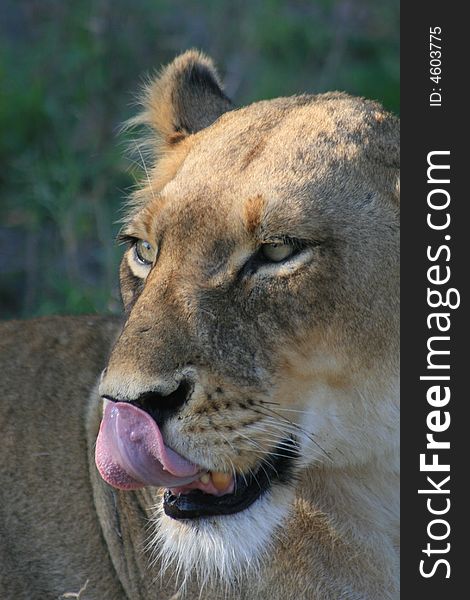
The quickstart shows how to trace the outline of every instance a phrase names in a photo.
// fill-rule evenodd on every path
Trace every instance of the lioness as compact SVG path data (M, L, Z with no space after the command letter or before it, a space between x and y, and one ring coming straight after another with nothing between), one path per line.
M1 599L232 599L379 600L398 598L398 344L399 128L397 120L374 102L338 93L275 99L234 110L222 88L211 60L192 50L175 59L145 91L144 111L134 122L149 125L156 160L130 204L121 239L128 244L120 271L125 323L95 316L3 324L0 335L2 355L1 430Z

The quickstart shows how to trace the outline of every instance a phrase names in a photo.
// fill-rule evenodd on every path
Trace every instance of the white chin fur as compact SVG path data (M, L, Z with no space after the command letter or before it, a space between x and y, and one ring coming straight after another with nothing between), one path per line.
M206 585L223 586L227 592L247 576L248 570L252 573L260 569L264 558L275 541L277 529L288 516L294 497L294 492L284 486L274 485L272 488L245 510L232 515L203 518L195 520L181 521L170 518L164 513L162 502L157 506L153 520L155 527L148 544L152 559L152 564L160 563L159 567L162 573L173 575L182 589L192 580L196 580L201 591Z

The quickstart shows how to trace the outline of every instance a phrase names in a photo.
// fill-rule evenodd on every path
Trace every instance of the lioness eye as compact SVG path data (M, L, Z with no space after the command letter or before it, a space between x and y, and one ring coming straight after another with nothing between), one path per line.
M134 246L135 252L136 257L139 262L144 265L150 265L154 262L156 255L156 251L150 243L144 240L138 240Z
M274 262L280 262L284 260L293 254L295 249L292 245L288 244L278 243L271 243L269 244L264 244L261 248L262 255L268 260Z

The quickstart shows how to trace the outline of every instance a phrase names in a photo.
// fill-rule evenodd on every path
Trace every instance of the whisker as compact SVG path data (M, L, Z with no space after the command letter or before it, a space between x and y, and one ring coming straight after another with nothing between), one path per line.
M135 144L142 162L142 165L145 172L152 196L152 197L155 201L155 195L151 180L149 174L148 170L145 163L140 147L140 146L136 141Z
M279 404L279 407L275 410L286 412L290 412L302 414L309 414L309 411L297 409L286 408L282 407ZM274 404L278 405L278 403L268 402L264 401L260 401L261 405L268 404Z
M259 429L257 430L264 434L262 438L259 438L259 441L266 443L271 446L272 445L276 447L272 450L268 450L270 454L275 454L274 450L281 450L292 451L293 447L291 443L289 443L274 435L269 435L265 430ZM263 449L261 453L266 454L267 450Z
M270 485L271 483L271 479L269 475L264 466L263 462L261 462L260 465L260 467L264 472L269 483ZM278 474L275 468L271 465L271 469L272 467L276 474L277 476Z
M220 437L228 444L233 451L236 454L236 450L232 443L221 433L219 433ZM235 482L236 482L236 478L237 472L235 467L232 461L229 459L232 469ZM243 478L246 485L248 485L244 473L240 473L240 474Z
M299 431L309 439L315 445L319 448L329 460L333 462L333 459L331 455L314 439L313 434L308 432L299 425L291 421L282 415L270 408L258 406L258 407L270 412L279 418L282 423L291 428L294 428L294 430ZM269 415L267 415L269 419Z
M262 488L252 468L249 468L249 474L252 476L261 491ZM246 480L245 481L246 483Z

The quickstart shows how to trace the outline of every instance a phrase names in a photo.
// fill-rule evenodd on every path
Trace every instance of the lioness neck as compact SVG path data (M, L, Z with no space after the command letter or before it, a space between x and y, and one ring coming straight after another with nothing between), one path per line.
M258 597L276 599L294 597L315 600L326 600L331 598L388 600L399 596L397 587L399 558L398 549L398 524L399 514L398 475L395 467L396 457L384 456L382 460L359 466L340 469L323 469L313 468L306 470L297 492L293 511L289 520L283 527L273 556L267 561L262 584L265 594Z

